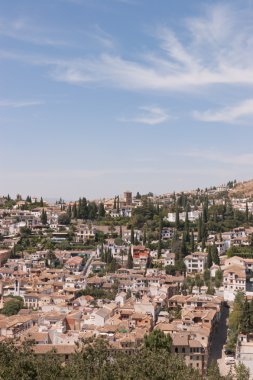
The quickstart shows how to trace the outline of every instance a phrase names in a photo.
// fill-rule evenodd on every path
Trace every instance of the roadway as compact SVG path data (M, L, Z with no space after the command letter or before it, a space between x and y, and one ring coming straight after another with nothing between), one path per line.
M217 362L218 364L221 375L224 376L228 375L228 374L230 370L230 365L226 365L225 362L225 355L224 348L226 343L227 337L227 330L228 326L227 326L229 311L229 309L225 307L224 309L219 323L214 334L210 351L209 358L209 364L212 362Z

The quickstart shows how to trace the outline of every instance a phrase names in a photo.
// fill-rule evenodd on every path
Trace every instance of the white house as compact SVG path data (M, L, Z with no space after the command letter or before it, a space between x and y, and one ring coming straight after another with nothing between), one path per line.
M241 264L235 264L226 268L223 273L223 278L224 296L224 300L230 301L234 301L235 295L238 291L245 292L246 290L246 270L245 265Z
M90 239L94 239L96 234L96 228L90 225L87 225L83 224L79 226L77 231L75 234L77 243L78 242L85 242Z
M203 272L205 268L205 266L207 259L207 253L203 252L196 252L189 255L188 255L184 258L184 262L186 267L187 273L192 273Z

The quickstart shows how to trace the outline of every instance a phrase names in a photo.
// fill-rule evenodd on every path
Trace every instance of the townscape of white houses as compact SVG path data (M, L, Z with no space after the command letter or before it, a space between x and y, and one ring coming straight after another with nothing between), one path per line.
M160 219L162 224L158 235L150 235L148 245L146 239L147 219L142 227L116 222L120 220L129 221L144 204L143 198L134 196L128 191L121 197L103 200L103 220L72 217L77 202L59 202L55 204L39 203L39 199L33 198L28 203L20 198L10 207L5 197L0 198L0 309L4 310L13 297L20 297L23 307L14 315L0 314L0 336L2 340L9 338L29 339L35 342L33 349L36 354L42 354L53 350L65 360L75 351L76 344L85 338L102 336L107 339L112 349L130 353L143 345L145 335L157 329L172 337L172 352L182 354L187 364L205 374L214 349L215 337L219 332L221 321L238 292L243 292L248 299L253 298L253 256L239 254L253 245L253 227L242 225L218 232L207 229L205 243L199 239L197 229L191 228L191 242L194 248L182 256L176 244L183 244L184 235L176 225L177 221L196 225L204 213L203 203L177 213L167 209ZM239 334L236 359L250 367L250 362L253 358L253 344L250 338ZM144 199L149 204L154 203L159 212L174 199L175 194L167 194L157 198L152 194ZM248 212L252 215L252 203L247 199L232 198L232 207L239 212ZM213 290L203 281L208 271ZM217 258L210 263L210 251L216 251ZM209 189L211 195L227 189L223 187L219 189ZM216 205L225 205L219 197ZM95 201L98 211L102 201ZM182 267L177 266L180 260Z

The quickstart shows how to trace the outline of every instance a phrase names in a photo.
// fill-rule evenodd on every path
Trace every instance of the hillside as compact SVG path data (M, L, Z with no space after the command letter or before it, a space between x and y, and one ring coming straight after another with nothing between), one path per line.
M249 197L253 197L253 180L249 180L249 181L240 182L236 184L236 186L232 189L230 191L230 195L235 196Z

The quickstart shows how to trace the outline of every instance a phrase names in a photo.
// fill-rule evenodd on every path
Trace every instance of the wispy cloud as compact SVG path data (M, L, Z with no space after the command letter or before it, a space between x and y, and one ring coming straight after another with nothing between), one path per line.
M231 107L226 107L220 110L216 111L212 111L210 110L202 112L196 111L193 112L193 117L198 120L208 122L218 122L231 123L241 121L250 116L253 116L253 99L248 99L238 104Z
M216 6L208 9L204 17L185 20L185 30L189 35L189 39L182 42L174 32L166 27L158 28L156 36L160 50L153 52L146 52L145 56L130 60L119 55L107 54L102 54L97 58L68 62L65 67L58 67L54 72L55 79L77 84L84 84L88 82L98 83L130 89L173 90L184 90L211 85L231 85L235 84L248 85L253 85L253 38L251 37L253 30L251 19L242 13L239 21L235 13L230 8L222 6Z
M0 108L20 108L27 107L36 106L44 104L44 102L43 101L31 100L14 101L12 100L1 100L0 98Z
M208 86L229 86L234 85L253 86L253 27L252 20L253 14L252 10L240 10L240 18L232 7L220 5L207 7L202 17L186 19L184 23L184 32L189 38L181 40L175 32L166 27L159 27L154 37L157 44L157 50L147 51L141 55L129 58L115 53L107 54L102 53L92 58L84 56L69 60L45 59L41 60L31 59L29 63L33 63L50 66L50 77L55 80L77 85L95 84L132 90L187 91ZM108 36L98 33L97 37L105 45L102 47L110 46L112 42Z
M41 30L29 20L24 18L19 18L12 20L0 19L0 35L3 36L21 41L38 45L57 46L64 46L68 43L64 40L53 38L45 31Z
M99 25L94 25L91 31L85 33L94 40L99 43L100 46L106 49L111 49L115 48L115 41L113 37L108 33L103 30Z
M136 123L148 125L157 125L163 123L168 120L170 116L169 115L166 110L156 106L141 106L143 107L139 107L140 112L137 116L130 118L120 118L119 121L124 122Z

